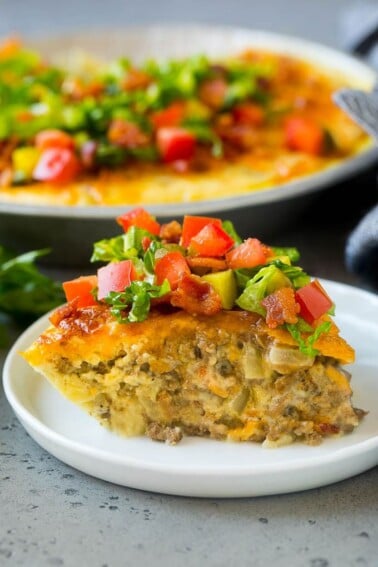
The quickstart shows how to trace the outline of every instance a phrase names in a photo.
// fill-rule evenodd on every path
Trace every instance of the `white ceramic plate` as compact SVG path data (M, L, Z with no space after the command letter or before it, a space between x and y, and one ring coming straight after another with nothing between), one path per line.
M277 449L263 449L259 444L222 442L195 438L185 438L178 446L170 446L152 441L146 438L122 438L105 430L77 407L66 400L43 379L30 369L18 353L27 347L47 325L47 317L41 318L20 337L8 355L4 369L4 386L6 395L16 414L30 435L49 452L69 465L93 476L119 484L140 489L178 495L208 497L226 497L257 496L310 489L345 479L375 466L378 462L378 362L376 350L378 342L378 297L353 287L327 281L323 283L336 303L338 312L336 319L344 337L356 348L357 360L351 369L354 392L354 405L370 412L353 433L340 438L330 439L315 447L298 444Z

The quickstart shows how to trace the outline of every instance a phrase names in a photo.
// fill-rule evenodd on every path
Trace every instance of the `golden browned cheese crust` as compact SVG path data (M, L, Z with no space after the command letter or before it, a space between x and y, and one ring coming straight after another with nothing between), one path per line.
M121 325L113 319L106 308L95 307L79 310L69 309L64 313L58 325L49 327L23 355L28 362L48 379L70 400L78 404L111 430L127 436L146 434L155 439L176 442L185 434L240 441L257 441L269 446L277 446L299 440L314 444L327 435L349 432L358 424L361 414L351 406L351 389L348 376L339 366L339 361L349 362L353 361L353 350L339 335L335 326L328 336L323 336L316 345L321 353L315 359L300 353L287 333L269 330L257 315L242 311L223 311L212 317L194 316L182 311L168 314L155 311L146 322Z

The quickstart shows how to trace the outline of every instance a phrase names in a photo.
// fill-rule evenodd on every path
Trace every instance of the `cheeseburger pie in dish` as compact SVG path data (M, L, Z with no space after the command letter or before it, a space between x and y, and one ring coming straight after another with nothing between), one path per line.
M207 54L205 49L184 56L164 57L155 49L157 59L147 58L137 62L127 56L107 61L80 54L60 64L14 40L8 40L0 46L0 203L45 206L83 206L156 205L190 203L228 198L258 192L325 171L363 153L370 144L368 137L332 102L332 93L339 88L354 83L346 75L291 54L276 52L267 45L248 48L246 40L238 52L234 47L229 53Z

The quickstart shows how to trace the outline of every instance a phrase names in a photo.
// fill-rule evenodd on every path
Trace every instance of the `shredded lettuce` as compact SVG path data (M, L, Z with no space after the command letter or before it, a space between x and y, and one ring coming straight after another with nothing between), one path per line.
M286 329L287 329L299 346L300 351L309 356L315 357L320 352L313 346L322 333L328 333L331 327L331 321L325 321L319 324L315 329L306 323L303 319L299 318L297 324L285 324Z
M236 304L243 309L248 311L255 312L265 317L266 312L260 302L269 294L268 287L274 277L279 275L279 269L274 265L268 265L268 266L261 268L256 275L247 281L245 288L241 295L236 299Z
M131 226L126 233L119 236L108 239L104 239L97 242L94 245L93 253L91 258L91 262L100 261L107 262L122 261L120 260L141 258L144 254L144 250L142 246L142 240L146 237L153 241L158 238L145 230L135 226Z
M285 264L279 260L274 260L274 257L270 265L275 265L291 282L294 288L298 289L310 283L311 279L309 275L305 273L303 269L299 267Z
M170 285L166 279L162 285L153 285L146 281L133 281L123 292L110 292L104 300L110 307L110 311L119 323L142 322L147 318L150 310L151 299L162 297L170 292Z
M144 264L146 272L152 275L154 274L156 258L157 253L163 249L163 245L158 241L156 240L151 242L151 243L144 255Z

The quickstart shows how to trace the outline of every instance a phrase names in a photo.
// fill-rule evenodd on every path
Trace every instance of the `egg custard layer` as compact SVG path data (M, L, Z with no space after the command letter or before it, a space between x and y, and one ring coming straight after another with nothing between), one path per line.
M106 308L99 306L77 309L70 305L61 308L60 322L48 328L23 355L35 370L43 375L69 400L80 406L107 428L125 436L147 435L153 439L176 443L184 434L236 441L255 441L272 448L298 440L317 445L324 437L350 432L357 426L364 412L353 408L348 374L339 365L353 362L354 350L341 338L335 325L315 343L319 355L313 357L303 354L289 333L282 329L269 329L259 315L244 311L222 311L212 316L197 316L181 311L167 314L154 310L146 321L125 325L118 324Z

